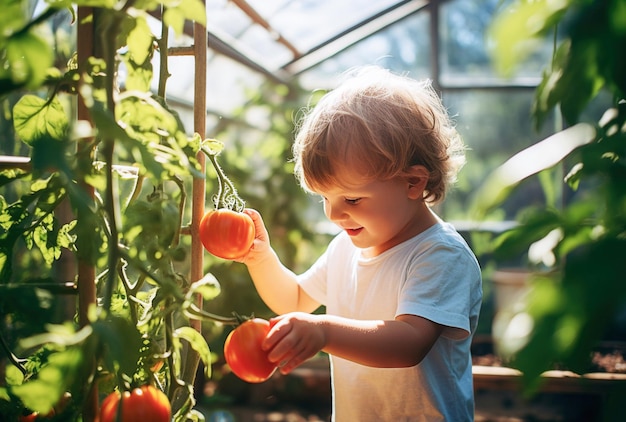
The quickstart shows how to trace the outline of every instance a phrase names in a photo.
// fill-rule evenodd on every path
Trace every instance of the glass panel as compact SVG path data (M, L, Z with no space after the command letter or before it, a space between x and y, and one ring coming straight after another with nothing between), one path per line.
M451 86L473 84L501 84L505 80L501 76L497 75L492 67L486 40L486 32L494 17L501 6L503 0L479 0L470 2L459 0L452 0L441 5L440 37L441 53L440 51L441 84ZM542 49L519 65L513 78L505 81L508 83L536 84L543 68L550 62L552 51L552 43L547 39Z
M247 0L248 4L271 26L272 32L257 24L233 2L226 0L208 0L206 4L208 30L221 37L227 37L226 42L232 44L229 39L238 40L236 48L243 53L252 58L269 70L275 70L294 58L293 52L277 41L280 34L301 53L305 53L314 47L339 34L346 29L361 22L398 2L398 0L348 0L340 1L332 0L304 1L282 0Z
M351 67L369 64L378 64L399 73L409 72L410 76L418 79L430 76L430 67L429 15L424 12L419 12L397 22L386 29L364 39L303 73L300 78L301 84L308 89L327 88L334 87L337 81L337 76Z
M534 90L503 90L473 90L444 93L444 103L453 116L460 134L469 149L467 153L467 162L459 175L458 183L448 197L442 207L442 214L446 219L461 220L472 219L468 214L473 196L495 168L503 163L514 154L554 133L554 121L547 121L540 133L535 132L530 112L534 94ZM500 214L490 216L490 219L513 219L520 209L533 204L543 205L544 197L540 186L536 180L526 182L506 201Z
M206 95L207 115L220 118L232 116L234 110L244 105L248 100L249 94L254 88L260 86L264 80L264 76L236 62L220 55L213 55L207 70L207 90ZM168 79L167 90L168 100L175 102L188 133L193 130L194 68L194 58L190 56L174 56L169 58L169 71L172 76ZM211 133L214 124L218 124L219 120L209 119L207 123L207 132ZM158 72L158 61L154 60L155 72Z

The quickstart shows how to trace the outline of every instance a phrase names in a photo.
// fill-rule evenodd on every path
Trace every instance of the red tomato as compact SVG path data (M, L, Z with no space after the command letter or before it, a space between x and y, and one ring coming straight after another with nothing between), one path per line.
M244 213L235 211L228 209L209 210L200 221L199 232L200 239L207 251L216 256L225 259L233 259L241 257L247 253L252 245L255 235L254 223L251 217Z
M161 422L170 422L171 418L171 409L170 404L166 395L158 389L150 385L146 385L139 388L136 388L131 391L125 391L122 396L122 412L120 422L136 422L140 421ZM120 393L116 391L107 396L102 403L100 411L100 422L116 422L117 411L120 400Z
M20 422L33 422L42 420L49 419L55 416L56 411L52 408L48 414L44 416L40 416L39 412L34 412L28 415L21 416L19 419Z
M226 361L234 373L243 380L252 383L258 383L266 381L273 374L276 369L276 365L268 359L268 353L262 350L261 344L270 329L270 325L268 321L259 318L255 318L244 322L232 331L228 336L224 345L224 354Z

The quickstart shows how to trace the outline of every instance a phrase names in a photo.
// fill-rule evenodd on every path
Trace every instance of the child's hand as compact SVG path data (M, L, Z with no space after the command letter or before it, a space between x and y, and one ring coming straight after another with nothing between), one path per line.
M326 335L319 316L306 313L294 312L270 319L271 328L262 345L263 349L269 351L268 359L278 364L280 372L284 374L288 373L323 349L326 343Z
M259 212L253 209L246 208L242 211L251 217L254 223L255 231L255 238L251 247L247 254L235 260L235 261L243 263L247 265L254 265L256 262L261 260L271 249L269 239L269 235L262 218Z

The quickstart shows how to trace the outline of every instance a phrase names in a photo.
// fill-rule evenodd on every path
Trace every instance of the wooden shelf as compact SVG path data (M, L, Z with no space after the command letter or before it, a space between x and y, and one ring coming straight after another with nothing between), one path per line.
M543 382L540 389L541 392L570 393L599 394L598 395L618 393L626 393L626 374L602 373L590 373L581 375L570 371L551 370L545 372L542 376ZM486 390L503 390L516 391L521 390L522 383L522 373L516 369L503 367L496 367L473 365L474 388Z

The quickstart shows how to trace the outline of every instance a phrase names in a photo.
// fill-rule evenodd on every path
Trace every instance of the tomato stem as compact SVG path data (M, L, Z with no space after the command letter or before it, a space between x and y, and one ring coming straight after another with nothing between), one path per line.
M239 197L235 186L225 174L218 162L216 157L218 153L209 150L203 147L202 150L207 156L212 164L217 174L218 188L218 193L213 196L213 200L215 209L219 209L224 208L240 212L245 208L245 201Z
M196 319L202 319L209 320L221 323L227 325L237 325L241 323L241 319L237 316L233 317L227 317L207 312L192 303L190 303L188 307L185 309L185 313L190 317Z
M255 317L254 313L249 316L241 315L235 311L233 311L232 314L237 322L237 325L239 325L247 321L255 318Z

